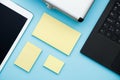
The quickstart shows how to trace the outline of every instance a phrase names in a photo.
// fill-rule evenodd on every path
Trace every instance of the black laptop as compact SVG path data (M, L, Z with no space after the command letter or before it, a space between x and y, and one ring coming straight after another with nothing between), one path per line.
M120 74L120 0L110 0L110 1L107 6L99 20L96 25L86 42L83 47L81 51L81 53L82 53L87 56L98 62L103 65L115 72L119 74Z

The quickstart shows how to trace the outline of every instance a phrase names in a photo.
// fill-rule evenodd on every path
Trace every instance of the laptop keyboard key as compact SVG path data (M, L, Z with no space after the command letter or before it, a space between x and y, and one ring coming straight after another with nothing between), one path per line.
M117 18L117 13L113 11L110 13L110 17L115 18L113 19Z
M119 37L120 33L120 30L118 29L117 28L115 32L117 36L118 35Z

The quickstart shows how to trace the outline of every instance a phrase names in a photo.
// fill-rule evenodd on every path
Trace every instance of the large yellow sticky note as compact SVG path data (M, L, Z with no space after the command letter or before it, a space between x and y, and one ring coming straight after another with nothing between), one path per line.
M28 72L30 71L33 65L41 52L41 49L35 46L29 42L28 42L23 49L15 62L15 64Z
M76 43L80 36L80 33L75 30L74 30L68 26L54 18L49 15L45 13L44 13L40 21L34 31L32 35L38 38L52 46L57 49L61 51L67 55L69 55L71 52Z
M44 62L44 67L48 68L49 69L58 74L61 70L64 64L65 63L51 55L49 55L45 63Z

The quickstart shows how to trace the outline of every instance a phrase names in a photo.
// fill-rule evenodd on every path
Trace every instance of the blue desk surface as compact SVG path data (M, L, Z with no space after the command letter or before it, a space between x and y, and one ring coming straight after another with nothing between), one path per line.
M96 23L106 6L109 1L110 0L95 0L95 2L89 12L84 21L81 23L76 22L71 19L63 14L56 10L51 10L47 9L46 5L41 1L43 0L12 0L14 1L18 4L22 6L32 12L34 16L32 21L28 27L26 31L16 47L4 68L0 74L0 80L120 80L120 76L116 74L104 67L90 59L85 56L81 54L80 55L80 50L85 42ZM82 35L77 44L74 48L70 56L67 56L50 46L46 44L40 40L37 39L31 35L41 17L44 12L46 12L52 16L63 22L76 30L82 33ZM42 54L40 55L32 69L29 73L26 72L15 65L14 66L14 62L25 44L26 44L27 41L29 41L35 45L39 47L43 50ZM65 65L62 70L60 74L56 74L43 67L43 65L46 59L49 54L51 54L65 62Z

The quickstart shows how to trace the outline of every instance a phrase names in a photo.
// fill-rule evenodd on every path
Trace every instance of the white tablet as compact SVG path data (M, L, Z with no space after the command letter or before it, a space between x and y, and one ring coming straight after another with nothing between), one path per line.
M33 16L31 13L17 5L11 1L7 0L0 0L0 72L4 66L6 62L10 56L15 47L20 39L22 35L26 29L31 20Z

